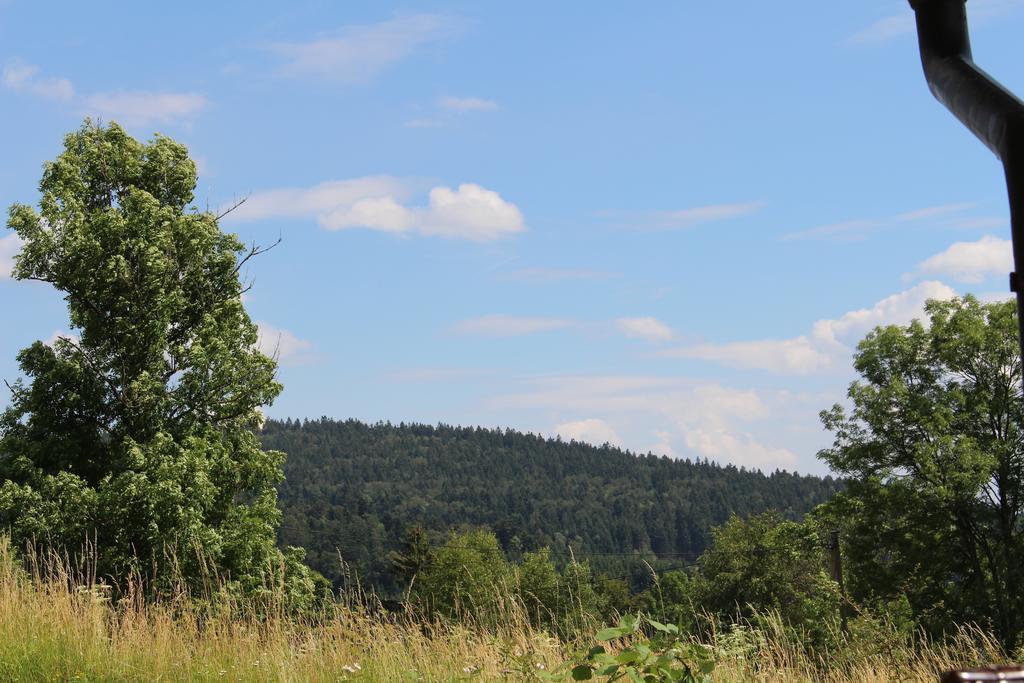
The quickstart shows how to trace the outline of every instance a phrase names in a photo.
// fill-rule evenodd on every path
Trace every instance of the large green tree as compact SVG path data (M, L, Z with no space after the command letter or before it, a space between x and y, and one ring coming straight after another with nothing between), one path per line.
M827 521L843 526L850 588L856 598L887 600L905 594L922 623L938 631L967 620L993 626L1008 646L1019 641L1024 625L1024 526L1022 520L1024 471L1021 378L1015 303L982 303L970 296L948 301L930 301L926 307L928 322L876 328L858 346L854 365L861 378L849 387L850 410L837 406L821 414L825 425L835 434L834 446L819 453L833 470L849 478L847 489L817 513Z
M49 344L38 341L17 355L24 378L11 385L11 403L0 419L0 522L18 543L33 542L72 553L89 541L101 574L119 581L131 572L200 582L214 570L229 584L247 591L260 587L269 575L288 565L291 577L311 589L311 578L291 556L286 558L274 546L279 515L274 485L281 479L282 453L262 450L253 429L260 407L271 403L282 388L275 380L276 361L257 350L257 329L243 308L240 268L258 249L246 249L236 236L220 232L217 215L191 208L197 171L184 146L158 134L148 145L135 140L116 124L102 126L88 121L64 140L64 151L43 170L38 211L22 203L10 207L8 225L25 241L14 270L15 279L47 282L65 296L72 332Z

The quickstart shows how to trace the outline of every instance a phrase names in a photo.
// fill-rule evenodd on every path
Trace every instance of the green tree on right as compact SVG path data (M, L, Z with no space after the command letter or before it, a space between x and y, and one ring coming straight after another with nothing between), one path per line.
M822 523L842 528L848 590L855 601L866 604L907 597L919 623L934 633L951 630L959 623L974 622L994 630L1008 649L1020 644L1024 623L1024 519L1024 436L1017 317L1014 302L984 303L969 295L962 298L926 303L927 322L875 328L858 346L853 363L861 378L850 385L848 409L838 405L820 413L825 426L834 434L834 445L818 454L837 473L847 478L847 489L814 513Z

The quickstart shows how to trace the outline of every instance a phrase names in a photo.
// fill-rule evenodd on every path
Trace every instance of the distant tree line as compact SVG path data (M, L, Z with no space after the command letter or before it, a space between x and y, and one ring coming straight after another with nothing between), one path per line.
M340 588L348 571L386 595L396 596L404 589L387 558L400 547L407 530L416 525L436 543L443 542L451 529L485 528L493 531L502 552L515 561L532 551L548 548L560 568L570 561L570 553L598 572L624 580L635 592L651 579L644 561L664 570L692 564L708 546L712 528L735 515L746 516L771 509L793 521L834 495L841 485L838 480L778 471L769 474L728 465L650 455L637 456L610 446L597 447L508 430L384 423L369 425L353 420L267 421L261 436L264 448L286 452L285 480L278 488L283 520L280 531L281 544L305 547L309 563Z

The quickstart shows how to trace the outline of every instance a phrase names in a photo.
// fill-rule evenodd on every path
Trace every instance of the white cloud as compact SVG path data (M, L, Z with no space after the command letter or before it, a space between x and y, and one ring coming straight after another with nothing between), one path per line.
M770 470L780 467L788 468L796 464L796 455L787 449L769 446L761 443L748 433L735 434L724 429L710 429L696 428L686 430L684 436L687 447L701 455L717 460L724 460L752 467Z
M77 335L67 331L61 330L55 330L44 343L49 346L53 347L58 339L66 339L76 345L80 343L80 337Z
M979 283L991 275L1004 275L1013 270L1012 244L1010 240L1003 240L987 235L974 242L958 242L953 244L944 251L934 255L920 263L916 272L933 275L945 275L966 283Z
M459 185L457 189L438 187L430 189L427 206L407 206L406 202L414 193L414 184L388 176L373 176L349 180L325 182L308 189L291 188L262 191L252 195L229 216L232 221L261 220L271 218L315 218L322 227L333 230L361 228L398 233L412 233L483 242L497 239L526 229L518 206L506 201L496 192L471 183Z
M895 325L905 325L915 318L922 319L925 302L930 299L947 300L956 296L956 292L946 284L936 281L925 281L909 289L885 298L868 308L847 312L838 319L832 320L827 319L816 322L813 328L813 339L826 343L852 348L868 332L876 326Z
M0 280L6 279L11 277L14 266L14 260L16 255L20 253L23 243L21 239L15 232L0 238Z
M522 214L514 204L504 201L499 194L475 184L460 184L456 191L443 186L430 190L429 207L420 213L421 230L424 234L481 241L489 241L508 234L525 230Z
M667 351L664 355L673 357L698 359L716 362L730 367L762 369L778 372L801 374L808 374L830 367L832 360L831 354L817 348L807 337L802 336L791 339L775 340L761 340L720 344L698 344Z
M667 430L655 430L654 433L657 439L656 443L646 450L651 453L658 455L664 455L674 459L678 457L674 448L671 442L672 438L671 432Z
M746 202L740 203L716 204L669 211L641 211L631 212L609 211L599 212L599 216L621 221L622 227L644 230L673 230L694 228L700 225L739 217L757 212L764 207L764 202Z
M666 341L672 339L673 333L670 327L655 317L634 317L630 318L620 318L615 321L617 328L628 338L638 338L653 342Z
M603 420L594 418L562 423L554 427L553 431L565 440L583 442L598 446L606 444L622 447L622 440L611 426Z
M323 225L334 212L348 208L362 199L378 197L393 197L401 200L410 193L405 182L390 176L370 176L356 179L324 182L310 188L284 188L257 192L249 196L244 203L230 214L230 221L246 221L279 218L299 218L314 217Z
M663 351L659 355L669 357L692 358L717 362L730 367L760 369L783 373L808 374L830 369L849 357L853 347L865 334L876 326L909 323L912 319L922 317L924 304L928 299L948 299L956 296L955 291L941 282L925 281L909 289L881 300L872 307L848 312L839 318L818 320L813 326L810 334L782 340L759 340L718 344L699 344Z
M489 315L459 322L451 330L457 334L491 336L498 337L519 336L565 328L571 325L571 321L565 319L534 317L523 317L500 315Z
M156 92L144 91L116 91L118 92L98 93L84 98L83 107L86 114L111 119L130 126L139 126L153 124L168 124L183 119L188 119L195 116L207 106L208 102L204 95L193 93Z
M299 338L289 330L276 327L263 321L255 321L258 328L258 336L257 346L264 354L276 358L283 365L295 364L309 358L308 354L312 349L312 343Z
M359 199L350 205L337 208L325 216L320 222L323 227L332 230L339 230L349 228L362 228L399 233L409 231L415 225L415 213L401 204L391 197L384 196Z
M311 76L346 84L365 83L386 69L411 56L418 48L451 35L458 29L458 22L448 17L428 14L404 16L374 24L350 26L307 42L278 44L273 48L287 60L277 71L284 76Z
M26 63L19 59L15 59L4 65L2 79L5 86L18 92L24 92L48 99L63 101L71 100L74 96L74 89L70 81L64 78L47 78L39 77L39 67Z
M658 424L654 429L659 442L651 451L674 455L671 442L676 436L686 449L678 455L703 457L753 467L793 467L797 457L787 449L764 443L750 428L750 424L780 417L755 391L729 388L716 383L669 377L597 375L543 377L530 380L523 391L493 398L488 402L499 411L527 408L562 413L592 415L588 420L566 422L555 429L561 433L561 426L571 426L580 431L589 424L596 433L602 424L620 427L633 423Z
M476 111L491 111L495 110L499 107L495 101L476 97L467 97L443 96L437 99L437 106L446 110L459 112Z

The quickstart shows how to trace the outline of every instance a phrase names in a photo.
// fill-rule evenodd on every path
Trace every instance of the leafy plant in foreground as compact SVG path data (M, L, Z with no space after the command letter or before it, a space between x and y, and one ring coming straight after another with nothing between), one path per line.
M621 646L614 655L604 645L596 644L553 673L540 673L541 679L553 681L570 680L583 681L601 678L607 681L629 680L650 683L705 683L710 681L715 662L710 649L685 637L676 625L663 623L641 616L624 615L616 626L600 630L595 637L598 641ZM650 636L644 636L643 624L649 626Z

